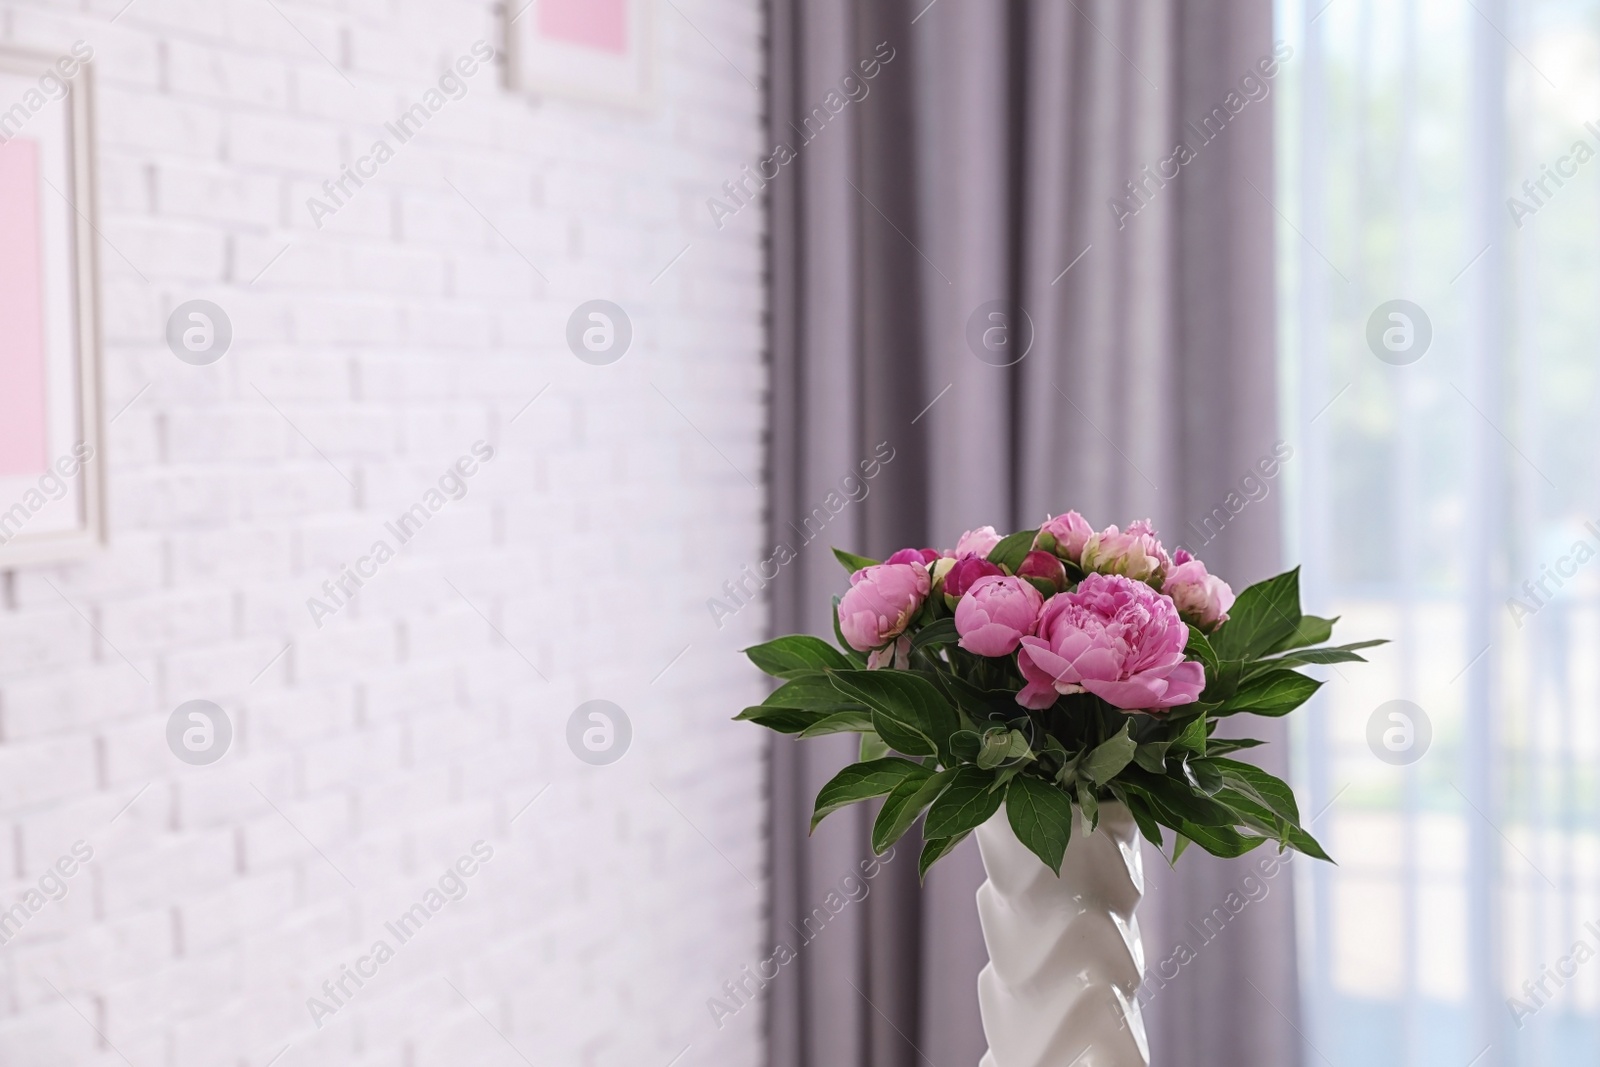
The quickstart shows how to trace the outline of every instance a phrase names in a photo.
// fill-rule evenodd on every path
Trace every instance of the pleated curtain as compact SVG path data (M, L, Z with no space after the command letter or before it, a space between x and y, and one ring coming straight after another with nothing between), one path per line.
M1146 517L1240 588L1281 564L1276 500L1232 510L1242 484L1278 446L1274 326L1273 46L1271 6L1263 0L1036 0L773 0L770 16L770 213L773 538L796 552L772 586L774 631L830 634L830 602L846 581L829 545L879 557L905 545L947 547L968 527L1022 528L1073 507L1098 526ZM914 833L880 869L868 868L870 809L840 811L807 837L815 792L853 753L853 736L798 742L778 737L771 752L771 936L799 950L768 990L770 1057L776 1067L974 1067L984 1049L974 982L986 959L974 902L983 867L970 839L918 885ZM1290 869L1219 930L1204 924L1250 871L1191 849L1174 870L1147 848L1148 896L1140 911L1148 965L1177 975L1148 996L1147 1017L1158 1067L1291 1067L1301 1061ZM866 892L818 924L814 914L849 875ZM1286 745L1257 750L1281 774Z

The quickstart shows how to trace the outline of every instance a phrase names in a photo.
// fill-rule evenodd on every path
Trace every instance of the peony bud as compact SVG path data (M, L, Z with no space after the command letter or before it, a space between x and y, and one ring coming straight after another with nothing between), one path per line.
M872 651L882 648L904 632L930 592L930 580L927 568L920 564L881 564L861 569L851 576L851 587L842 598L839 607L840 631L847 643L858 651Z
M965 532L959 539L954 553L958 559L974 556L985 559L1002 539L993 526L985 526Z
M1131 522L1125 532L1113 525L1090 537L1084 546L1080 562L1083 570L1097 573L1122 575L1160 588L1170 561L1148 520Z
M1017 572L1018 577L1036 579L1048 582L1057 592L1065 589L1068 583L1065 567L1061 560L1050 552L1035 550L1028 553L1024 558Z
M1173 565L1161 590L1172 598L1181 616L1188 622L1209 633L1226 621L1235 597L1229 585L1221 579L1208 573L1204 563L1180 548L1174 554Z
M977 556L968 556L956 560L945 578L943 593L946 603L953 609L959 600L971 587L979 579L990 576L1001 576L1005 573L999 566Z
M1070 511L1064 515L1046 518L1034 540L1034 548L1054 554L1057 558L1079 565L1085 544L1093 534L1093 530L1080 514L1075 511Z

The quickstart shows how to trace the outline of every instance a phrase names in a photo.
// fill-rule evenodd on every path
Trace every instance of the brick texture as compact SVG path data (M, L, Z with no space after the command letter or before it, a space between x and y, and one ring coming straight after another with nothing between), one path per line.
M654 108L638 111L506 91L498 8L484 0L0 0L0 44L59 56L79 39L94 48L98 165L110 545L91 558L5 572L0 607L0 906L43 898L9 933L0 912L0 1065L228 1067L755 1064L763 1057L757 1010L715 1026L707 1005L763 948L762 734L728 718L764 690L736 652L763 632L758 605L716 627L706 604L741 567L763 557L761 217L749 210L717 230L704 201L761 154L761 5L755 0L683 0L653 5L659 77ZM319 228L307 205L480 40L498 53ZM169 314L192 299L213 300L232 321L233 347L209 367L180 363L163 341ZM614 300L632 319L633 344L618 363L590 366L567 349L567 319L590 299ZM228 712L234 739L221 761L191 767L168 749L168 716L191 699L213 700ZM590 699L612 700L630 716L632 747L605 767L582 762L567 744L569 716ZM338 610L314 621L307 602L383 540L398 548ZM465 865L464 888L402 944L386 927ZM401 546L387 526L442 486L445 503ZM307 1000L361 967L373 972L315 1017ZM450 471L479 441L495 451L466 478Z

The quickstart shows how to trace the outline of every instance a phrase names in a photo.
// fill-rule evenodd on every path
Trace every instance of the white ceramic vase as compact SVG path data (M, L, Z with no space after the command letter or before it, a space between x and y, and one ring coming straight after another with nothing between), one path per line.
M1148 1047L1137 996L1144 960L1135 910L1143 891L1140 838L1132 816L1123 804L1102 804L1098 829L1091 834L1075 807L1073 831L1059 878L1015 837L1003 809L976 831L988 879L978 890L977 903L990 961L979 975L980 1010L989 1048L979 1067L1149 1067Z

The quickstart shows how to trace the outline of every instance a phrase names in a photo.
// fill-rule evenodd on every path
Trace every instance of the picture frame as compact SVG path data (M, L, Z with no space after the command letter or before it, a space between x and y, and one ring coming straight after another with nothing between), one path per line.
M514 91L549 95L643 111L655 106L657 72L654 5L650 0L505 0L506 85Z
M0 46L0 569L77 558L104 545L106 540L98 278L92 51L81 40L60 55Z

